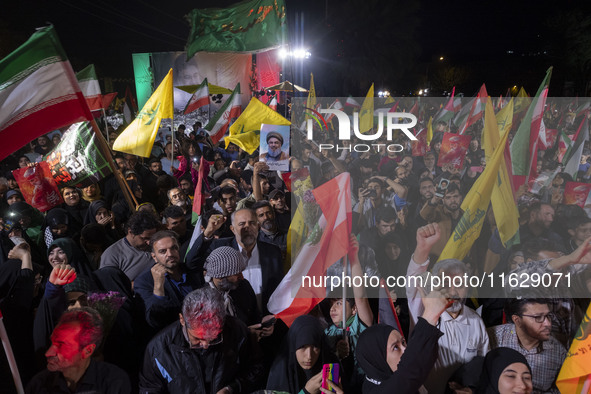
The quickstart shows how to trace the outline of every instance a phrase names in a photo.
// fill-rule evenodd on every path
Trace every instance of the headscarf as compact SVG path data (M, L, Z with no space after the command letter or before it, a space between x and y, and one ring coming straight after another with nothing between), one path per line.
M85 216L84 223L84 225L97 223L96 219L96 215L99 209L104 208L109 209L108 205L102 200L96 200L92 202L91 202Z
M394 328L390 326L382 324L378 324L370 327L363 331L359 338L356 348L356 354L358 363L365 373L367 380L375 384L379 384L392 376L393 372L387 362L387 345L389 337Z
M303 388L309 379L321 371L323 364L338 362L335 355L332 354L327 343L325 335L319 320L311 315L304 315L297 318L289 329L288 335L281 351L275 360L271 369L267 385L267 389L297 393ZM296 354L296 350L307 345L311 345L320 348L320 354L316 363L311 369L307 370L302 369L297 361Z
M72 232L70 228L70 224L71 220L69 216L67 211L61 208L54 208L48 211L43 223L44 231L45 242L47 247L49 247L55 238L62 237L71 236ZM63 224L68 226L68 230L66 234L59 236L57 234L53 234L52 230Z
M499 347L490 351L486 355L483 368L480 379L480 383L478 387L477 393L488 394L499 394L498 387L498 382L501 375L505 368L514 363L521 363L526 365L531 373L531 368L528 363L526 358L519 352L513 349L503 347Z
M90 277L92 270L84 254L76 244L71 238L60 238L53 241L50 245L47 250L47 256L48 258L50 253L56 246L62 249L66 255L68 260L67 263L75 269L78 276L82 275L83 276Z

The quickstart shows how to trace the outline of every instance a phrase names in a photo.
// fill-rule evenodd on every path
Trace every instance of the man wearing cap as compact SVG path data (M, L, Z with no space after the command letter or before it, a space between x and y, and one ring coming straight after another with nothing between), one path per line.
M272 162L285 160L289 160L289 154L281 150L284 141L283 137L280 133L276 132L271 132L267 134L266 140L268 147L268 152L261 154L261 161L267 161Z
M23 201L24 201L23 197L20 191L14 190L9 190L6 194L6 199L7 203L9 206L16 202Z
M249 282L255 292L259 309L264 312L269 298L284 276L282 255L280 249L275 245L258 240L259 226L255 213L249 209L241 209L232 214L230 227L235 237L214 239L213 234L224 224L225 220L211 218L202 234L198 237L193 246L188 252L185 260L187 265L190 269L203 270L206 259L216 248L223 246L229 246L241 253L246 258L246 267L242 274Z
M221 246L211 252L207 258L204 266L206 285L218 290L223 296L227 314L236 317L248 326L258 324L261 320L261 314L257 305L256 296L252 287L248 281L244 279L242 272L246 266L246 261L240 252L229 246Z
M273 208L275 215L275 220L280 231L287 233L291 222L291 214L287 205L286 200L285 193L278 189L274 189L269 195L269 202Z
M150 238L151 256L156 263L152 268L145 271L137 277L134 283L134 290L143 300L145 304L146 321L152 328L161 329L175 321L180 311L184 297L193 290L201 287L204 283L201 271L191 271L180 261L179 246L175 233L171 231L159 231Z

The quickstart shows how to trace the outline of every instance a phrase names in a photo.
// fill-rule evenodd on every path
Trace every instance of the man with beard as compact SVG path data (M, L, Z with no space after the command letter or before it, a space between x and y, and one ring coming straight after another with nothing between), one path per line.
M442 313L438 327L444 335L439 338L438 358L433 369L424 385L429 393L444 393L449 379L456 370L477 356L484 356L489 349L489 340L484 323L480 316L470 308L464 305L468 292L467 286L455 286L459 284L466 284L459 280L469 274L469 270L463 262L455 259L446 259L435 263L430 276L441 278L441 285L439 289L445 296L454 300L453 304ZM417 245L409 263L407 271L407 293L409 310L411 315L411 332L424 310L420 293L411 280L425 273L429 264L429 252L441 238L442 234L437 223L431 223L418 229L416 237ZM428 293L431 289L432 282L426 282L421 286Z
M538 203L534 203L529 208L529 217L528 222L524 225L520 226L519 232L520 236L520 241L522 244L533 238L543 238L552 241L558 248L561 252L565 250L563 239L560 235L551 230L551 226L554 220L554 209L550 204Z
M243 273L244 278L248 280L256 294L258 306L263 313L267 312L266 306L269 298L284 276L281 250L275 245L257 239L259 230L259 225L255 212L249 209L242 209L232 213L230 228L235 237L215 239L212 237L225 221L218 218L210 218L206 227L187 254L185 261L190 269L202 270L206 259L212 251L221 246L229 246L241 252L246 261L246 267Z
M192 204L190 200L183 190L183 189L179 187L171 188L167 193L169 200L169 206L177 206L183 209L185 215L187 220L190 221L192 214Z
M289 158L289 154L281 150L282 146L284 142L283 136L279 133L275 132L271 132L267 134L266 140L268 147L268 152L261 154L261 160L269 162L276 162L290 159Z
M286 199L285 193L278 189L274 189L269 195L269 202L273 208L274 212L275 220L279 229L282 231L287 233L291 222L291 213L287 204Z
M420 212L420 216L429 223L437 223L441 236L438 241L433 247L431 252L434 256L439 257L452 233L464 212L460 208L463 198L457 185L451 183L445 191L443 198L438 197L435 193L431 199L427 201Z
M67 311L62 315L51 336L51 346L45 354L47 361L47 369L37 374L27 385L26 393L91 392L131 393L131 386L128 375L118 367L111 364L99 361L95 361L92 357L96 349L102 342L104 332L103 323L99 314L93 309L86 307Z
M150 239L157 231L160 225L156 217L152 214L148 212L135 212L125 224L126 236L116 242L104 251L101 257L100 268L108 266L113 266L118 268L123 271L130 280L134 281L136 277L146 270L152 267L154 262L149 252L150 248Z
M271 205L268 201L263 200L254 204L252 208L255 212L260 228L258 239L276 245L281 249L282 253L286 253L287 249L287 233L279 230L275 218L275 213Z
M186 295L204 284L204 280L201 271L189 271L181 261L179 251L179 245L175 233L171 231L159 231L150 238L151 251L151 257L156 264L138 276L134 283L134 291L143 299L145 306L146 322L155 329L159 330L175 321L181 310L183 300Z
M421 210L427 202L432 199L436 191L435 184L432 178L428 177L424 177L419 180L418 185L418 189L420 198L417 202L412 204L410 210L412 218L411 222L418 226L417 228L423 225L427 224L420 214Z
M489 328L492 348L507 347L515 350L524 355L532 369L533 392L546 392L559 393L555 383L556 378L566 356L566 350L557 339L551 335L551 331L553 315L550 310L547 300L531 298L523 298L519 299L508 299L505 308L505 313L510 323Z

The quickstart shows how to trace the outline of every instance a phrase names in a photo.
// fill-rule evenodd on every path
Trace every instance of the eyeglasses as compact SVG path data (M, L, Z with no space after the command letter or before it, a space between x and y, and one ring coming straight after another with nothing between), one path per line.
M186 320L183 318L185 324L183 326L183 333L186 339L189 344L190 349L206 349L211 346L217 345L223 342L223 335L221 331L217 337L211 340L202 339L200 338L192 337L192 339L189 338L189 333L188 333Z
M551 323L555 315L552 313L547 313L549 314L539 315L529 315L523 314L520 316L524 316L533 318L536 323L543 323L547 318Z

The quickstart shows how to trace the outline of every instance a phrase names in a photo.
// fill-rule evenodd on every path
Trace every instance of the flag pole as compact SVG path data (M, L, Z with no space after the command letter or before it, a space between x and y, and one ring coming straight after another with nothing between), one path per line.
M130 191L129 186L123 178L123 176L118 168L115 164L112 157L110 149L105 140L96 122L93 117L90 123L95 134L97 138L98 147L101 152L106 159L120 187L123 192L124 197L130 208L133 212L138 204L136 199Z
M16 389L18 394L24 394L24 390L14 355L7 333L4 325L3 318L1 311L0 312L0 338L2 342L10 369L12 374Z
M343 334L345 337L346 333L346 290L345 281L343 281L342 303L342 310L343 316L342 320ZM348 262L348 258L346 254L343 258L343 275L347 275Z
M102 108L101 107L106 129L106 140L108 145L110 144L109 135L108 124L106 116L106 113L104 108Z

